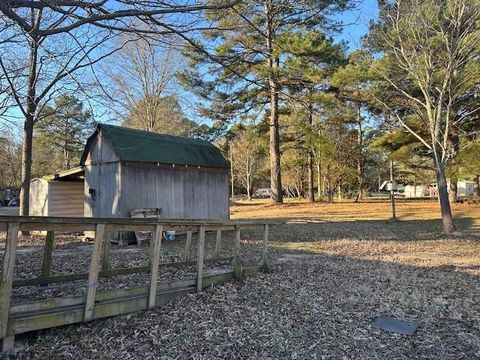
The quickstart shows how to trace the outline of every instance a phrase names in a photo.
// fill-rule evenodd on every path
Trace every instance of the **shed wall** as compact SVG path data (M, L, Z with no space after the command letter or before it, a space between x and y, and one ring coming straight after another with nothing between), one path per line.
M121 163L121 195L119 201L119 210L120 216L128 216L129 210L137 208L163 208L162 217L169 218L200 219L229 219L229 185L228 170L223 169L201 168L178 166L159 166L147 164L131 163Z
M120 194L120 163L111 146L108 140L102 137L98 134L93 142L85 162L85 177L84 198L85 200L84 217L120 217L118 205Z
M100 162L104 163L111 162L115 162L119 161L119 159L114 152L109 141L101 136L101 134L98 134L93 141L89 152L85 161L85 165L89 165L94 164Z
M48 181L41 179L33 179L30 185L30 192L29 207L31 216L48 216Z
M86 165L85 170L85 181L84 194L85 202L84 217L118 217L122 216L119 211L118 203L120 196L120 162L112 163L97 163L94 165Z
M56 181L54 182L49 182L48 197L48 215L51 216L79 217L83 217L84 213L84 182L62 181Z

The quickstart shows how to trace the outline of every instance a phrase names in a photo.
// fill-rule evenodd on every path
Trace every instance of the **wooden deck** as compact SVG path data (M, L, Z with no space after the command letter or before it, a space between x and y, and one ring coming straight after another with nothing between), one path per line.
M2 339L2 351L10 351L13 347L15 335L32 331L108 317L148 309L165 304L179 296L200 291L209 286L252 275L268 268L268 233L271 222L180 220L124 219L63 218L0 216L0 231L7 231L0 290L0 339ZM95 235L88 273L79 273L57 276L50 276L50 271L55 231L72 232L95 231ZM110 241L106 241L109 231L150 231L152 235L149 252L149 266L110 269ZM14 279L14 268L18 239L20 231L44 231L48 231L45 241L41 274L38 278L24 279ZM44 286L49 284L66 283L80 280L87 280L87 291L85 295L55 298L11 305L12 289L25 286ZM260 263L244 267L240 254L241 228L263 227L263 243ZM160 263L162 233L168 230L187 231L184 262L174 263ZM150 273L149 286L97 291L99 278L140 273ZM167 282L158 282L158 272L160 268L174 266L196 266L196 276L190 279ZM218 256L224 230L234 230L234 247L232 256L220 258ZM205 235L206 231L216 231L214 258L205 259ZM190 260L192 232L198 232L198 246L196 260ZM227 262L232 265L219 269L203 269L206 263Z

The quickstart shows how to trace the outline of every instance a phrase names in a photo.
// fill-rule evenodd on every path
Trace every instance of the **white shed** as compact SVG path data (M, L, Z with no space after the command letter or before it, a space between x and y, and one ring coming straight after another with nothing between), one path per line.
M51 176L33 179L30 186L30 215L35 216L53 216L76 217L83 217L84 213L84 174L82 169L79 167L72 169L63 171Z

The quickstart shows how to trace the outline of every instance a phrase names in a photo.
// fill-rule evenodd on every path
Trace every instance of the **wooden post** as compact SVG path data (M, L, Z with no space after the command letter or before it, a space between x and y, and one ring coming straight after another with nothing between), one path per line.
M50 276L51 265L52 259L52 255L54 243L54 231L47 231L44 250L43 257L41 276L42 277L46 277Z
M392 159L390 162L390 181L392 185L392 189L390 192L391 201L392 211L392 220L396 220L396 213L395 198L393 186L394 182L394 163Z
M266 267L268 267L268 257L267 259L268 251L268 242L269 230L269 226L268 224L264 224L263 243L262 260L262 264Z
M201 292L202 290L203 273L204 257L205 235L205 227L206 226L202 225L199 227L198 244L197 266L197 279L196 284L197 292Z
M230 172L231 190L231 198L233 201L234 197L234 181L233 164L233 150L231 146L230 147Z
M191 251L192 235L192 231L187 231L187 236L185 246L184 261L190 261L191 259Z
M98 278L98 274L100 266L101 257L102 249L103 242L105 238L105 224L96 224L95 238L92 253L89 272L87 287L87 293L85 306L84 319L85 321L89 321L93 319L94 307Z
M234 238L234 258L233 262L234 270L234 278L237 280L241 280L242 276L242 267L240 255L240 229L239 225L235 225Z
M234 257L239 257L240 251L240 229L239 225L235 225L234 236Z
M3 259L3 268L0 285L0 339L2 339L2 351L6 352L13 350L13 340L11 336L7 338L8 320L10 309L10 304L14 271L16 251L18 241L19 227L19 223L15 222L16 223L8 223L5 251Z
M156 225L155 232L150 244L151 261L150 278L150 284L149 295L148 308L152 308L155 307L156 299L156 294L158 277L158 273L160 261L161 241L162 241L163 225Z
M106 271L110 270L110 265L111 245L111 240L110 242L111 237L111 233L107 233L109 234L106 234L105 239L103 246L102 257L102 265L101 267L102 271Z
M219 257L221 246L221 240L222 230L217 230L216 233L216 240L214 254L214 258Z

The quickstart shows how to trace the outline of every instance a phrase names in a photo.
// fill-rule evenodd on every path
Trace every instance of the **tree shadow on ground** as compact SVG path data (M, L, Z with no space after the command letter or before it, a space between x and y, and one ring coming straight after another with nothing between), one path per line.
M480 226L476 223L475 218L465 217L456 219L458 234L453 236L447 236L442 233L442 224L441 220L399 220L395 221L389 220L363 220L341 221L322 221L317 218L287 219L278 219L282 224L277 226L273 226L270 233L270 241L291 242L334 240L348 239L353 240L401 240L406 241L410 240L459 238L464 239L480 239Z
M280 264L270 274L259 274L242 282L211 287L200 295L179 298L175 303L123 317L95 321L91 323L44 331L18 354L18 358L54 358L68 347L68 356L79 357L103 355L113 359L124 357L127 352L132 357L144 357L147 350L151 358L190 358L197 354L207 358L266 358L291 359L293 353L299 359L316 357L335 358L421 358L428 359L463 358L477 358L480 351L478 316L480 311L478 277L441 267L419 267L383 261L356 259L348 256L315 255ZM419 322L420 328L414 336L402 336L371 328L371 319L381 315ZM161 339L154 347L151 339Z

